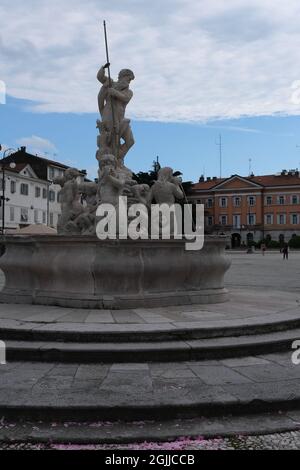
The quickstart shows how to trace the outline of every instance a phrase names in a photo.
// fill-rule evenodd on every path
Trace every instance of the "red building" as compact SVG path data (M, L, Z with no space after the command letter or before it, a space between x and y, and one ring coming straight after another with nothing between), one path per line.
M252 240L257 242L263 239L280 241L280 243L287 242L295 235L300 236L300 175L298 170L287 171L283 170L280 174L243 177L235 174L228 178L200 178L199 182L193 185L189 197L190 201L205 204L205 218L206 232L214 234L224 234L228 236L232 247L237 247Z

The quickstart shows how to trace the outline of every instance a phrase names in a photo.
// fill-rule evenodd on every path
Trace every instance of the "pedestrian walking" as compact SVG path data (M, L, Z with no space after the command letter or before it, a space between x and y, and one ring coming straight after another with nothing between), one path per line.
M264 256L265 254L266 248L266 244L264 243L262 243L261 246L262 255Z
M282 250L283 255L283 259L288 259L288 245L289 244L285 243Z

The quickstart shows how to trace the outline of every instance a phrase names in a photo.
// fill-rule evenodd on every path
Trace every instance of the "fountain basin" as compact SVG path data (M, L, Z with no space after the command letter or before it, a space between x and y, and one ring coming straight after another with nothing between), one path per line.
M93 236L15 236L5 236L5 253L0 259L0 267L5 275L5 286L0 295L0 302L51 305L76 308L105 309L149 308L166 306L225 302L229 296L224 286L224 275L230 265L230 260L225 254L225 241L223 237L206 236L202 251L185 251L185 240L111 240L101 241Z

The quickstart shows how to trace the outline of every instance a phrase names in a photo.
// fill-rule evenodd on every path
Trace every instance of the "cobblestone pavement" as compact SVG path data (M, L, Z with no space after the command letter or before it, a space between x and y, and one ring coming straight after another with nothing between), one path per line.
M41 444L8 444L0 443L0 450L93 450L183 450L274 450L300 450L300 431L293 431L295 432L280 433L264 435L246 436L235 436L227 438L203 439L199 438L194 440L188 438L184 438L172 442L160 443L151 443L120 445L61 445L51 444L47 445Z
M232 264L225 276L225 285L227 288L236 287L263 288L269 290L276 290L285 291L293 293L299 292L300 262L300 251L290 251L288 260L283 260L282 254L277 251L267 251L264 257L259 250L251 255L244 252L231 252L227 254L231 258Z

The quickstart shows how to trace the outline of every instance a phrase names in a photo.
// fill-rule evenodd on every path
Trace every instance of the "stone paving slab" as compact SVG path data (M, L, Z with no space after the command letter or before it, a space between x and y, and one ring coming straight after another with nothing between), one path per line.
M290 250L288 260L283 260L283 256L279 251L266 252L264 257L259 250L253 254L241 253L230 253L229 255L232 262L231 266L225 275L225 287L229 288L236 287L244 288L244 287L275 291L286 291L292 294L299 291L300 263L300 254L299 250Z
M238 410L251 411L253 407L266 411L275 406L293 407L300 405L300 366L292 365L290 353L274 355L269 360L263 357L264 364L254 364L253 358L241 358L238 364L225 365L223 361L204 361L176 363L168 363L96 364L92 365L19 362L0 366L0 414L4 415L10 410L20 416L27 412L41 414L48 419L74 415L78 419L101 417L107 419L147 419L149 416L163 418L183 416L188 417L212 414L221 410L232 413Z

